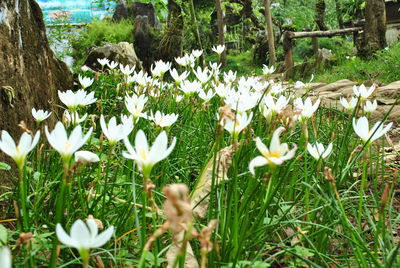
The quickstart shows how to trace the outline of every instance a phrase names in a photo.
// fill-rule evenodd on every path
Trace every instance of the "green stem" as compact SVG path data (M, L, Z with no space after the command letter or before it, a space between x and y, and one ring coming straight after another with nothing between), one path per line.
M64 161L64 172L63 177L61 183L60 191L57 199L56 208L56 212L55 223L58 224L58 223L63 224L64 209L65 203L65 195L67 188L67 176L69 168L69 161ZM56 236L55 237L53 241L53 245L49 267L54 268L56 267L58 254L57 255L58 240Z
M362 230L362 211L364 194L366 185L367 175L367 161L368 160L364 159L363 164L363 168L362 175L361 184L359 192L359 202L357 219L358 227L358 231L361 232Z

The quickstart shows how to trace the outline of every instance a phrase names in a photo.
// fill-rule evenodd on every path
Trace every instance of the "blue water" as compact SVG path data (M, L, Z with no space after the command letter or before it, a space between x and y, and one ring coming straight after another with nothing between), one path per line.
M44 18L46 24L63 23L89 23L95 19L101 19L108 15L113 13L113 8L115 4L106 1L105 0L103 4L95 3L99 1L89 0L36 0L41 8L43 12ZM62 18L60 18L60 14L62 14Z

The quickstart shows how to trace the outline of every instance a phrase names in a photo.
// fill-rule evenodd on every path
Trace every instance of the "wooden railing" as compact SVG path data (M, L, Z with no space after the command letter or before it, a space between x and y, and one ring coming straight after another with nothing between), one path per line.
M285 71L288 72L294 67L293 48L293 39L300 38L313 38L313 45L315 50L318 50L318 43L317 38L322 37L331 37L341 35L345 35L353 33L362 31L362 27L352 27L354 28L349 28L336 30L322 31L293 32L289 31L284 33L283 38L283 45L285 57L284 68Z

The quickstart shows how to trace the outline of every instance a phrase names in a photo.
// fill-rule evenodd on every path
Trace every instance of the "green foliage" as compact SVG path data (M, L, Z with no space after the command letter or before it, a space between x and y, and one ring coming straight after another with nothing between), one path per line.
M318 74L317 77L318 81L333 82L342 79L349 79L355 81L376 80L385 83L390 83L399 80L400 76L400 70L399 66L400 58L400 44L396 44L389 48L379 51L370 59L362 59L348 54L349 56L340 58L340 63L330 70L325 70Z
M74 49L73 55L75 59L75 65L80 66L85 59L86 55L88 49L94 46L101 46L107 43L117 43L125 41L129 42L133 42L133 23L129 20L124 20L120 22L114 22L110 20L104 20L102 21L96 20L89 24L85 29L81 31L76 39L72 41L72 45Z

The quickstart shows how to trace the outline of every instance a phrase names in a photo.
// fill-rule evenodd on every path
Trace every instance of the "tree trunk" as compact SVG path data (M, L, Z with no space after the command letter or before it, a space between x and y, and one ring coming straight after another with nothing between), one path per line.
M190 10L192 26L193 33L195 37L198 44L199 49L202 50L203 50L203 48L200 33L198 27L195 11L194 4L193 0L189 0ZM200 57L200 62L203 67L205 67L204 54L204 52Z
M320 31L326 31L327 29L326 25L325 24L325 13L326 7L325 0L317 0L316 5L316 16L315 20L318 27Z
M270 7L270 0L264 0L264 4L266 21L268 37L269 54L270 64L271 65L275 65L276 63L275 43L274 36L273 25Z
M335 0L336 13L338 24L340 29L343 29L344 28L343 21L343 16L341 8L341 3L340 1L342 0Z
M375 52L386 47L386 17L385 0L366 0L365 18L366 20L362 37L361 41L357 45L359 55L366 57L371 56Z
M217 18L218 28L219 44L225 46L224 28L223 13L222 11L221 0L216 0ZM223 68L224 67L226 66L226 54L227 48L225 47L225 49L221 55L220 60Z

